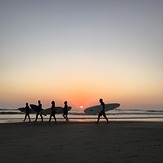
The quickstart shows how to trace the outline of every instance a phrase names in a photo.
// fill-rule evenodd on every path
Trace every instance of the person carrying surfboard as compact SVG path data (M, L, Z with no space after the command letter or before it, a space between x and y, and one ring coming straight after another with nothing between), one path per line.
M29 114L30 110L29 105L28 107L28 103L26 103L25 112L25 114L24 123L27 117L29 118L29 122L31 122Z
M50 114L49 122L51 122L51 119L53 116L56 124L55 110L55 102L53 101L50 103L52 104L51 109L51 116Z
M43 118L42 113L39 112L44 109L42 109L42 106L40 99L38 102L38 106L39 110L36 114L36 117L35 122L36 122L38 118L38 114L39 116L40 114L41 120L43 123Z
M68 115L67 117L68 113L68 105L66 100L64 103L63 112L63 116L66 120L66 122L69 122Z
M101 103L102 107L102 111L99 112L97 122L95 123L99 123L100 117L103 116L104 116L104 117L107 121L108 124L109 122L109 121L107 117L106 118L105 109L105 102L104 104L103 99L100 99L99 102Z

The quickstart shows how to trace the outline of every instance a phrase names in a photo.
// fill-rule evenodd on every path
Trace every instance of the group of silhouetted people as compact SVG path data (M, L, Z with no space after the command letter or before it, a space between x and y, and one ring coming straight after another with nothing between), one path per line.
M105 102L104 104L103 99L100 99L99 101L102 107L102 111L100 111L98 115L97 122L95 123L99 123L100 117L103 116L106 120L108 124L109 122L109 121L107 117L106 118L105 107ZM55 113L56 115L55 102L53 101L50 103L52 104L51 109L51 113L49 118L49 122L51 122L51 118L53 117L55 121L56 122L57 122L56 120ZM68 115L68 106L67 101L64 102L63 113L63 117L65 118L66 122L69 122ZM43 111L41 102L39 99L38 104L38 108L40 111L36 112L36 117L35 122L37 121L38 117L39 114L41 118L42 123L43 122L43 118L42 114L44 114L40 112L42 109ZM29 120L30 122L31 120L29 114L30 113L30 109L28 105L28 103L26 103L26 107L25 108L26 112L24 120L25 121L28 116Z
M36 112L36 118L34 122L37 122L38 116L40 115L42 123L43 121L43 112L40 112L43 110L42 105L40 99L38 102L38 112ZM50 111L51 113L49 118L49 122L51 122L51 118L53 117L55 121L56 122L57 122L56 120L55 113L56 115L56 110L55 103L53 100L51 103L51 109L50 107L51 111ZM63 113L63 117L65 118L66 122L69 122L68 115L68 102L66 101L64 102ZM30 123L31 121L31 119L29 113L30 115L30 108L27 102L26 104L25 111L25 115L24 122L28 116L29 120Z

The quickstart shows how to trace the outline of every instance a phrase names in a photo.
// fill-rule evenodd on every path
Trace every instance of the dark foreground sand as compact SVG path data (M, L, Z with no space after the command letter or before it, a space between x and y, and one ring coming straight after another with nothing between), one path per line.
M163 163L163 123L145 122L111 122L109 125L105 123L96 124L94 123L83 123L75 122L67 124L60 122L56 124L54 123L42 122L44 123L39 122L35 123L33 122L31 123L22 123L0 124L0 162L3 163L15 162L15 163L38 162L45 163L49 162L58 163L76 163L80 162L103 163L122 163L134 163L145 163Z

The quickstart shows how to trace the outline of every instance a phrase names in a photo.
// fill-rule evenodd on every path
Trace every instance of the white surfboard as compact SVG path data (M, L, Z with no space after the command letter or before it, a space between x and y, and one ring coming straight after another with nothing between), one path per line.
M92 106L85 109L84 112L87 114L91 115L95 115L99 113L101 110L102 112L102 105L95 105L97 106ZM105 104L105 112L107 112L107 111L115 109L119 107L121 105L118 103L111 103L109 104Z

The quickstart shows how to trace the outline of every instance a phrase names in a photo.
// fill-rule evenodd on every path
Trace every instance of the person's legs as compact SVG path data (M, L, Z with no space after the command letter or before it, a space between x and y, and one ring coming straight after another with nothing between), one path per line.
M63 116L66 121L67 121L66 114L64 112Z
M103 115L104 117L107 121L108 124L109 122L108 117L107 119L105 112Z
M36 113L36 117L35 122L37 121L38 117L38 113Z
M25 115L24 122L25 122L27 115L26 113Z
M51 119L52 115L50 115L49 122L51 122Z
M43 117L41 113L40 115L42 123L43 121Z
M31 121L30 118L29 114L27 115L29 119L29 123Z
M56 119L55 114L53 115L55 122L56 124Z
M65 114L66 119L67 123L69 121L68 116L68 112L67 110Z
M101 116L99 112L97 122L95 123L99 123L100 117Z

